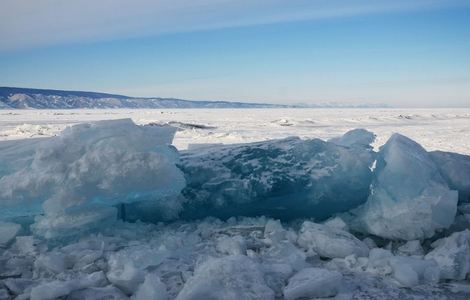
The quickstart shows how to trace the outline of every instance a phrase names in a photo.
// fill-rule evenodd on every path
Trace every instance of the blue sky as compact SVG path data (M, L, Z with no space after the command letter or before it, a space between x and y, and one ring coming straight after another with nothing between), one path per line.
M0 5L0 86L12 86L99 91L139 96L158 96L190 99L235 100L251 102L302 103L338 102L343 103L385 103L395 106L427 107L432 106L470 106L470 1L387 1L295 0L289 1L271 0L212 0L196 1L102 0L97 4L90 0L72 1L39 0L34 1L3 0Z

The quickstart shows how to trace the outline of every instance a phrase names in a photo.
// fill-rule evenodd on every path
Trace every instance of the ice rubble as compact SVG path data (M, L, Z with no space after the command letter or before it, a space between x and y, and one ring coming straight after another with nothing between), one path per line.
M317 268L305 268L290 278L288 284L284 290L284 298L287 300L310 298L319 298L335 296L338 292L342 284L342 276L340 272Z
M14 223L10 222L4 222L0 221L0 247L6 246L9 242L13 240L20 231L21 229L21 225L19 224Z
M450 236L436 241L431 245L435 248L427 254L425 258L435 260L439 266L441 271L440 277L443 279L452 279L461 280L466 278L470 273L470 230L466 229L465 231L454 233Z
M193 299L224 299L228 300L251 299L274 299L274 293L265 283L261 269L256 262L246 256L239 255L222 258L211 259L197 267L193 275L186 283L176 299L180 300Z
M431 258L416 255L402 256L398 251L373 248L367 256L359 257L353 254L343 258L319 259L306 252L296 240L302 235L296 225L283 225L277 221L262 217L232 219L225 222L215 219L155 225L151 224L119 222L95 235L88 234L54 246L44 239L36 240L33 252L29 250L22 254L14 246L0 253L0 289L4 288L9 297L21 299L48 299L52 297L67 297L71 299L100 299L107 296L111 299L298 299L339 295L347 299L373 298L378 299L389 298L404 291L396 290L402 286L409 287L406 293L415 295L417 299L438 299L444 295L451 299L454 294L437 282L449 267L459 270L455 274L464 274L461 268L470 253L468 246L459 248L460 255L451 251L448 257L441 257L440 263ZM245 249L244 254L232 254L219 247L219 240L227 240L233 237L244 241ZM452 245L444 240L438 243L447 249ZM445 255L445 250L441 250L440 255Z
M58 137L37 141L0 143L0 216L10 221L0 223L0 297L23 299L47 299L59 297L70 299L270 299L300 299L309 297L386 298L403 293L400 287L407 287L407 293L418 299L438 298L442 296L468 297L468 293L449 291L441 280L463 280L470 275L470 231L466 230L443 236L469 223L461 222L436 236L435 232L448 227L453 223L457 202L457 191L466 196L467 157L426 151L409 139L395 134L377 154L369 147L375 136L364 130L353 130L342 137L324 141L293 138L242 145L200 148L182 153L181 162L170 144L174 129L156 126L137 126L129 121L114 121L71 127ZM158 221L179 218L175 222L155 224L117 221L115 204L126 203L126 218ZM24 219L14 217L43 212L45 216L36 216L30 232ZM468 216L470 210L461 195L460 218ZM316 222L355 208L353 213L330 218L321 224ZM188 220L216 215L227 220L214 219ZM240 215L265 215L257 218L236 218ZM275 216L289 223L282 223L266 216Z
M323 257L334 258L339 257L344 258L350 255L363 256L368 256L369 248L361 241L348 232L325 225L313 223L305 220L300 230L298 240L298 244L302 247L308 250L312 250L316 253Z

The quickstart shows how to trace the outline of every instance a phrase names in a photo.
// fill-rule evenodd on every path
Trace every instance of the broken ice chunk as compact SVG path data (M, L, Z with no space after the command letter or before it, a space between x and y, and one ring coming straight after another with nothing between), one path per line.
M103 287L92 287L84 289L74 291L67 296L67 300L103 300L107 299L112 300L128 300L129 298L121 291L117 288L111 285Z
M8 243L14 239L21 229L21 225L15 223L9 222L4 222L0 221L0 247L6 246Z
M140 284L144 282L145 278L145 268L152 266L158 266L169 254L165 247L161 247L160 249L155 249L148 245L139 244L132 247L127 248L111 254L108 260L109 270L107 274L108 280L128 295L132 295L136 291Z
M410 256L422 256L424 253L424 251L419 240L411 240L413 241L408 241L397 249L399 254L401 255Z
M59 136L35 141L10 144L0 148L0 217L6 217L45 213L36 226L38 234L48 234L51 225L55 235L62 229L67 235L75 231L70 228L82 228L95 221L100 221L101 217L97 216L94 204L111 206L116 204L147 200L159 201L165 197L179 194L185 183L183 175L175 165L178 160L178 153L170 144L176 129L170 127L138 126L128 119L124 120L103 121L90 124L80 124L65 129ZM60 216L65 216L66 221L72 218L72 222L60 221ZM87 208L91 215L84 215L83 208ZM81 210L77 216L75 209Z
M165 284L161 282L159 277L154 274L147 274L144 281L138 288L135 294L132 298L134 300L167 300L168 296Z
M328 142L330 142L341 146L350 147L357 147L372 148L371 144L374 142L376 137L374 133L371 132L364 129L354 129L345 133L343 136L329 139Z
M436 261L440 269L440 275L441 279L447 279L462 280L466 278L466 276L470 274L470 230L467 229L460 232L455 232L450 236L436 241L431 245L435 248L424 257L427 259L432 259Z
M345 147L318 139L303 140L293 137L284 139L237 145L222 146L215 149L202 149L182 153L180 167L185 175L187 186L182 192L186 199L180 217L187 219L193 219L213 216L226 219L232 216L253 216L264 215L286 220L304 217L313 217L319 219L326 219L335 213L347 211L365 202L368 196L373 173L369 168L374 160L374 154L369 146Z
M322 223L324 225L341 230L347 231L349 230L348 226L341 218L336 216L337 217L331 218L329 219Z
M430 155L443 177L446 181L451 189L458 190L459 194L459 200L462 202L470 202L470 156L454 153L438 151L432 151Z
M65 236L69 235L73 232L75 234L100 227L111 223L116 220L117 214L117 208L101 205L85 205L71 208L63 212L57 213L52 213L36 217L36 221L31 227L34 233L45 237L46 238L52 238L60 236Z
M41 284L32 288L31 291L31 300L45 300L54 299L65 296L69 295L73 291L83 289L89 287L97 287L106 285L107 281L106 277L102 271L93 273L84 277L76 279L72 279L67 281L60 281L58 280Z
M59 274L65 271L69 267L68 258L65 254L56 251L42 254L37 257L34 266L37 271L43 271L55 273Z
M326 225L313 223L306 220L302 225L298 239L298 244L305 249L311 249L323 257L334 258L343 258L353 254L357 256L367 256L369 252L368 246L348 232L332 227Z
M278 220L273 220L269 219L265 226L264 233L264 237L272 244L276 244L285 239L287 234L287 232L283 227L280 221Z
M219 252L224 254L231 255L245 255L247 250L246 242L242 236L236 236L230 237L226 236L222 236L217 240L217 244L216 247Z
M453 223L457 207L457 192L449 189L430 156L420 145L405 136L394 134L380 150L377 160L377 166L374 180L371 187L371 193L367 201L359 211L359 222L365 231L385 238L409 240L421 239L431 237L438 230L447 228Z
M128 295L132 295L136 291L140 284L144 282L145 275L144 272L131 265L126 265L121 269L113 269L108 272L107 275L108 280L114 285L121 289L125 293Z
M197 267L193 275L185 284L183 288L176 298L177 300L196 299L223 299L227 300L250 299L274 299L274 292L266 285L260 265L246 256L238 255L210 259Z
M395 256L390 259L390 265L393 271L393 277L401 284L406 287L412 287L420 284L427 283L436 283L439 281L439 277L440 271L438 266L434 260L425 260L418 258L411 257Z
M284 289L284 296L286 300L305 299L336 296L342 284L342 276L339 272L318 268L305 268L300 271L289 279L288 285Z

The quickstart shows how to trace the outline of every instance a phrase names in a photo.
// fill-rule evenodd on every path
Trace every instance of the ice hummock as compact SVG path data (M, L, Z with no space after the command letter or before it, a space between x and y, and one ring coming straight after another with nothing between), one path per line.
M66 129L59 136L38 141L1 143L0 200L3 208L0 213L3 218L31 214L37 216L32 228L36 234L48 237L66 235L74 228L74 232L107 226L116 220L116 203L135 203L125 207L130 220L158 221L175 219L188 220L211 216L225 219L235 216L268 216L283 220L303 218L325 219L356 208L362 204L355 227L384 238L413 240L431 237L437 231L448 227L453 223L457 204L457 193L449 189L448 184L466 193L465 173L451 172L459 161L467 162L465 157L437 153L429 154L420 145L401 135L394 134L378 153L373 152L371 145L376 135L364 129L352 130L340 137L328 140L289 138L245 144L220 146L185 151L181 155L170 145L176 129L165 126L138 126L128 119L76 125ZM444 161L449 163L436 167L435 160Z
M227 218L238 215L249 216L265 215L284 220L306 217L321 219L325 219L336 213L347 211L365 202L369 193L369 186L372 180L372 172L370 168L374 160L374 154L369 144L373 139L373 134L364 130L347 137L347 142L328 142L318 139L309 139L303 140L295 137L247 144L233 145L187 151L181 154L180 167L185 175L187 185L182 192L185 199L180 217L184 219L202 218L209 215L221 218Z
M76 125L65 129L59 136L41 140L35 140L31 143L8 143L1 148L0 155L0 202L2 206L0 213L2 217L45 213L38 218L36 229L48 235L54 235L56 231L61 229L70 230L76 225L80 227L103 220L115 218L116 214L110 206L120 203L148 200L156 200L179 194L185 183L182 172L177 168L178 152L170 145L176 129L169 127L137 126L129 119Z
M436 231L450 227L454 221L457 208L458 192L449 188L428 152L415 142L408 138L399 134L394 134L379 150L376 167L369 197L366 203L359 210L358 220L365 231L385 238L411 240L428 238L434 235Z
M437 166L438 160L408 138L393 136L377 155L369 145L375 135L364 130L354 130L341 137L327 141L292 138L241 145L198 148L184 153L180 163L177 152L170 146L173 128L137 126L128 121L115 121L72 127L57 138L0 143L0 181L14 174L19 181L9 181L18 198L2 196L0 218L8 220L0 223L0 298L43 299L56 297L70 299L198 299L301 299L307 297L328 297L336 295L338 299L385 298L404 294L419 299L438 298L442 296L468 298L469 292L454 291L450 286L457 283L463 285L470 274L470 238L465 228L446 237L454 228L433 235L448 223L465 227L468 222L454 221L443 207L450 203L456 206L457 196L450 188L465 192L465 185L456 184L462 173L452 171L458 160L451 155L452 164ZM387 230L357 233L357 223L338 213L358 208L365 200L383 202L385 198L377 198L376 190L383 190L395 197L380 217ZM172 222L154 224L116 220L116 204L125 203L128 216L155 221L176 219ZM29 171L38 181L31 193L22 193L19 174L27 176ZM23 220L12 216L43 213L36 216L31 232ZM466 202L459 205L460 217L467 218L470 210ZM144 163L142 172L130 167L139 162ZM402 213L399 218L387 218L393 211ZM68 167L78 165L84 168L74 173ZM159 157L160 161L146 160L140 157ZM410 235L403 235L403 226L408 226ZM256 218L244 218L240 215L256 215ZM190 184L185 188L183 174ZM268 216L280 216L281 222ZM68 237L51 240L44 237ZM39 175L47 179L39 183ZM55 155L46 155L49 148ZM314 222L330 218L321 224ZM136 160L125 160L129 155Z

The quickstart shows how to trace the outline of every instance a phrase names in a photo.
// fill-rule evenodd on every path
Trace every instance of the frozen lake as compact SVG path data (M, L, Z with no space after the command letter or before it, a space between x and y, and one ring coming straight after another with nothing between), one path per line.
M397 132L416 140L428 150L438 150L470 154L470 109L173 109L143 110L114 109L110 110L0 110L0 140L28 138L54 135L68 125L89 121L131 118L138 124L159 123L171 123L180 128L173 144L180 149L186 149L188 144L209 143L243 143L290 136L326 138L337 136L353 128L365 128L377 134L376 146L383 144L393 132Z

